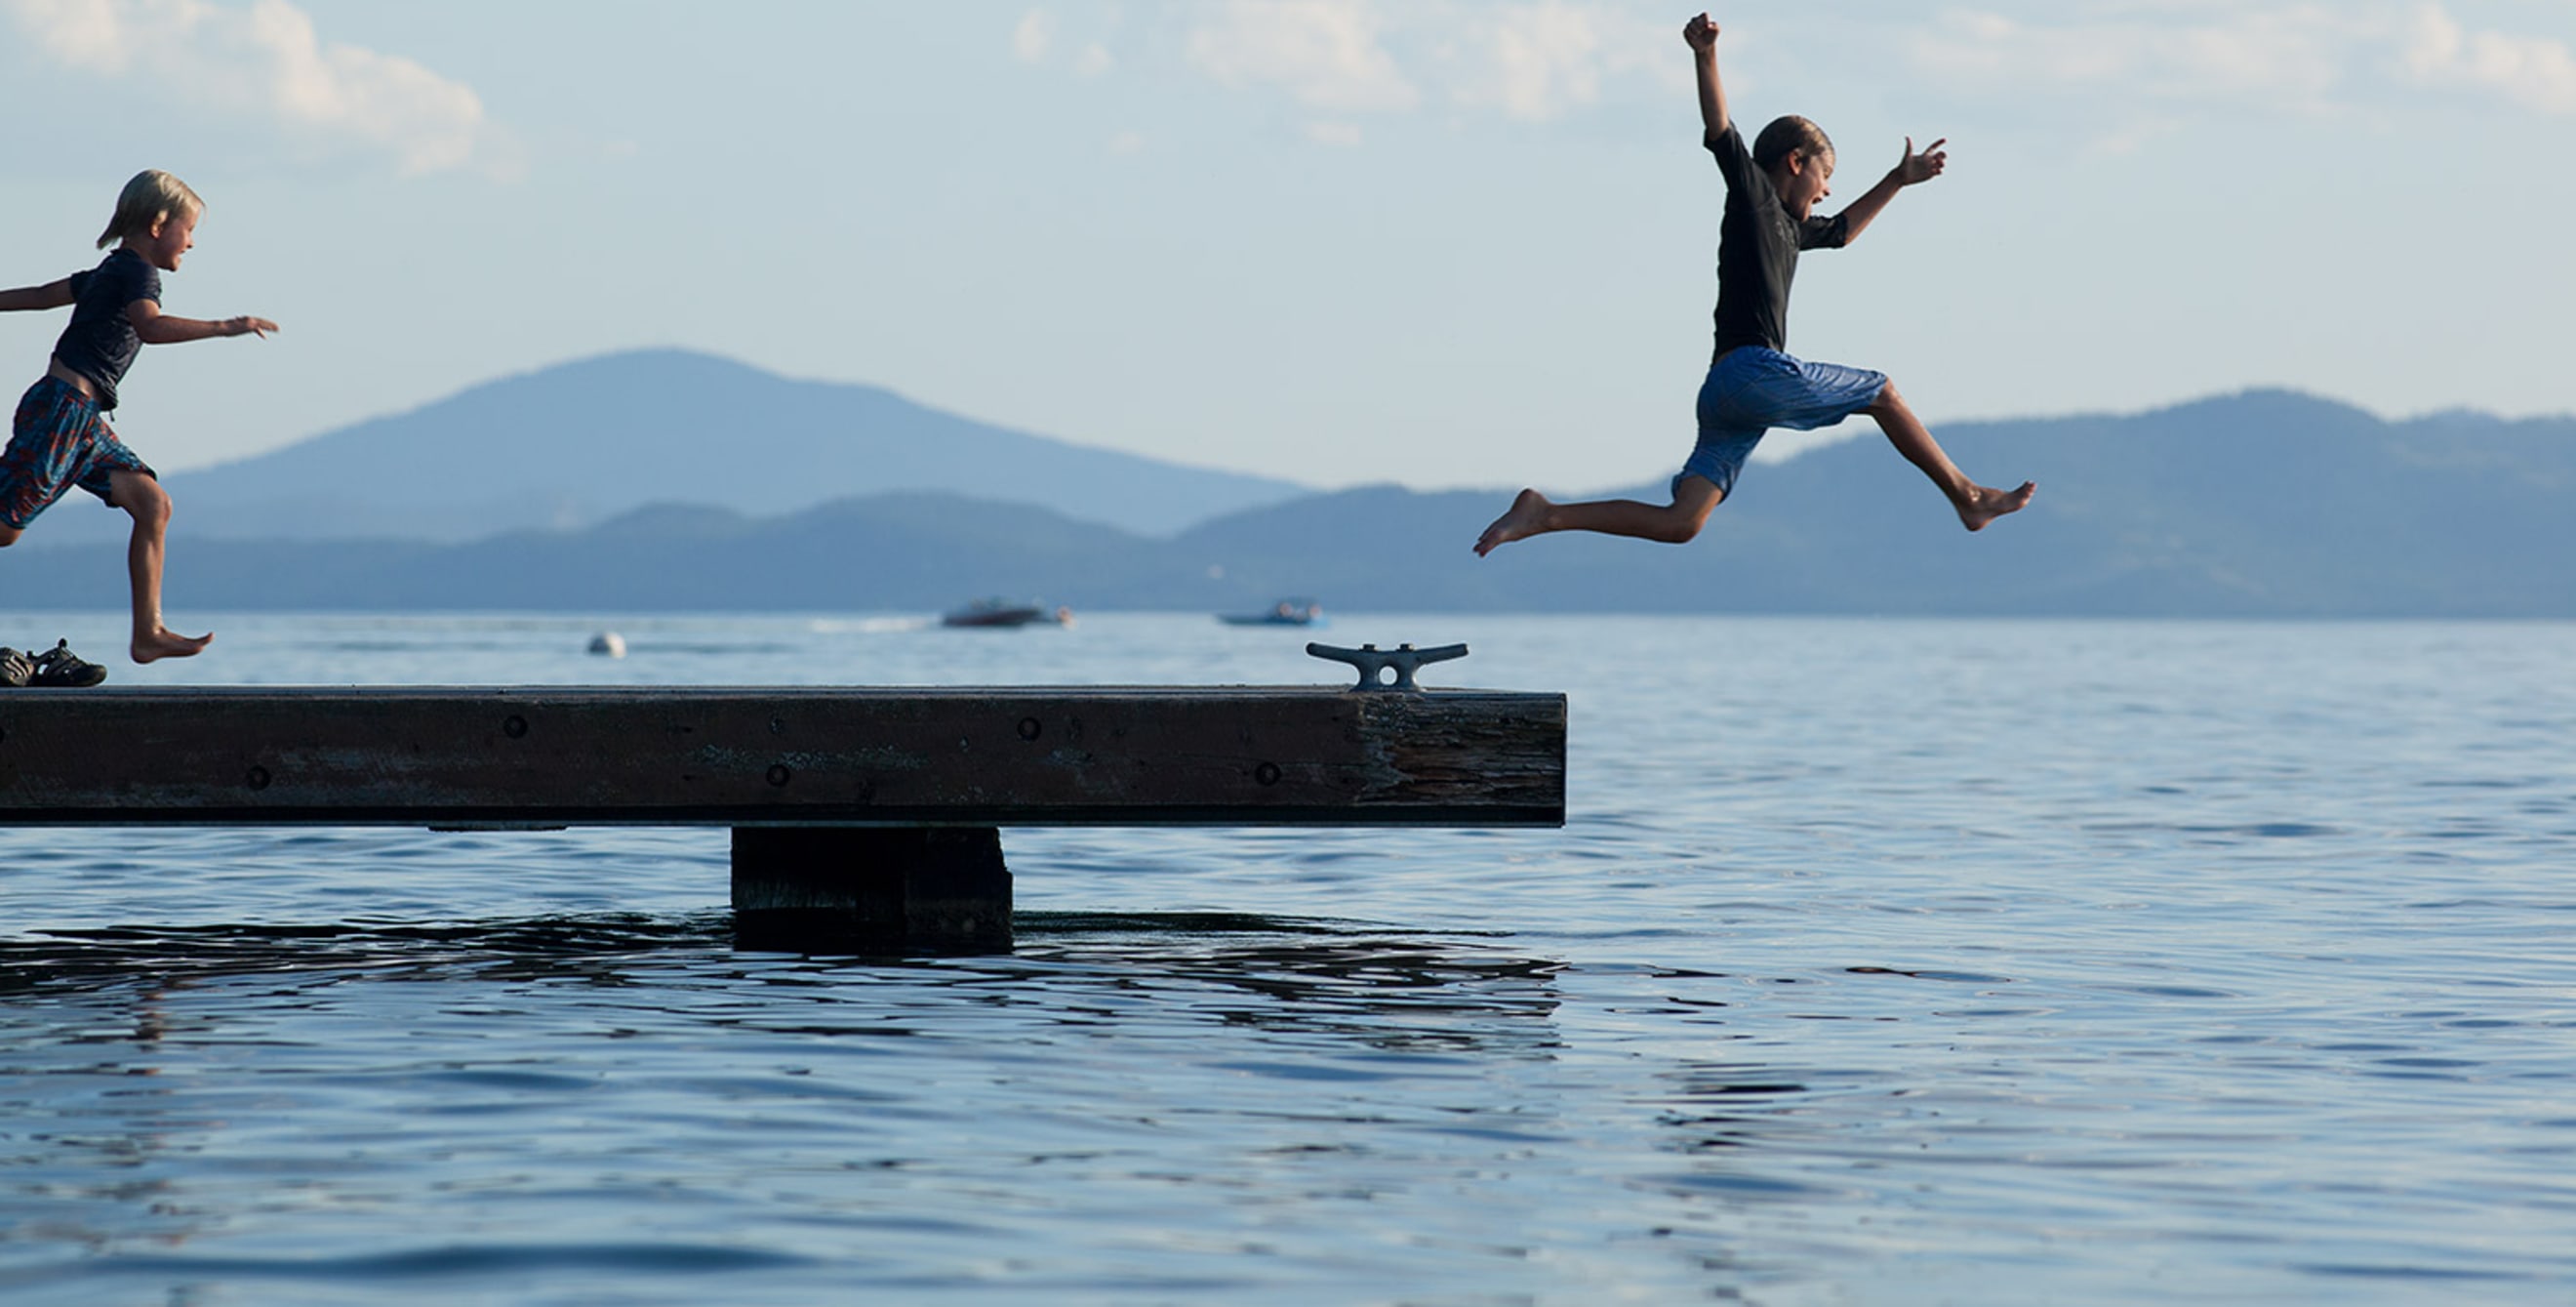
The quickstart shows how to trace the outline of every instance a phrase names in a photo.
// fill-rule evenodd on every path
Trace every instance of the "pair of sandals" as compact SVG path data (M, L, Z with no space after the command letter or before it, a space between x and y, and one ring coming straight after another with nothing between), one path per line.
M66 640L59 640L54 649L35 654L23 653L12 648L0 647L0 687L95 687L107 678L106 668L81 658L68 649Z

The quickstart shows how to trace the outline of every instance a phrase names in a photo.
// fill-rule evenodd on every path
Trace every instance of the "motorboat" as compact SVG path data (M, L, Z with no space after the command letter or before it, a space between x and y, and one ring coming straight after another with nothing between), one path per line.
M1018 627L1041 623L1071 626L1074 618L1069 608L1059 607L1050 610L1034 602L1015 601L986 597L944 614L940 622L947 627L1002 628Z
M1324 617L1321 605L1312 599L1282 599L1267 611L1248 614L1220 614L1219 619L1229 625L1244 626L1312 626L1323 624Z

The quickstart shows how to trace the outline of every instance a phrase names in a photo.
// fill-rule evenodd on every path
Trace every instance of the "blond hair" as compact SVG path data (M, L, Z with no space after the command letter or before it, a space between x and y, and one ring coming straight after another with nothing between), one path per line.
M129 236L148 235L154 226L183 212L202 215L205 203L187 184L168 172L149 168L130 179L120 193L111 222L95 244L102 249Z

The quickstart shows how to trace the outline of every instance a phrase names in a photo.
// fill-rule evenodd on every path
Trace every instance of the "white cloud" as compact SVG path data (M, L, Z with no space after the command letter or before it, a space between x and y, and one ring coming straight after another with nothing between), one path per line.
M1476 3L1465 0L1230 0L1220 7L1184 7L1193 23L1187 45L1190 61L1204 74L1229 87L1277 89L1320 117L1307 131L1316 140L1348 145L1358 138L1352 115L1406 113L1434 104L1532 122L1554 120L1600 103L1606 85L1641 72L1657 83L1659 93L1689 82L1676 22L1638 18L1635 6L1570 0Z
M1034 64L1044 62L1053 43L1055 26L1052 16L1042 10L1033 10L1027 12L1014 27L1012 38L1013 53L1021 61Z
M1598 101L1604 66L1615 49L1600 12L1571 4L1550 2L1489 9L1474 28L1467 48L1448 62L1454 85L1452 99L1467 107L1500 109L1506 116L1525 121L1546 121Z
M422 173L466 166L492 131L476 92L407 59L321 39L309 15L284 0L256 0L245 9L201 0L0 0L9 18L43 53L67 67L143 87L196 109L266 120L302 137L389 154L404 173Z
M1963 91L2016 97L2035 91L2064 93L2113 106L2148 101L2236 109L2251 107L2306 114L2338 113L2384 99L2392 80L2421 87L2484 92L2546 113L2576 112L2576 60L2562 41L2464 30L2443 5L2276 3L2217 6L2172 0L2118 11L2139 16L2098 18L2081 11L2025 21L1990 9L1949 11L1912 39L1910 53L1916 67Z
M1227 0L1216 17L1193 29L1186 46L1192 65L1227 86L1278 86L1307 108L1338 114L1400 111L1414 109L1423 97L1380 41L1385 21L1370 0Z
M2576 113L2576 60L2566 44L2551 39L2467 31L2439 5L2427 3L2417 8L2402 58L2408 74L2421 85L2486 90L2531 109L2557 114Z
M1482 29L1482 48L1462 79L1456 98L1465 105L1498 107L1509 117L1532 121L1551 119L1598 98L1602 36L1591 13L1569 5L1549 3L1496 11Z
M1025 14L1013 28L1012 45L1014 56L1024 63L1035 65L1048 63L1056 52L1061 37L1055 16L1044 10L1032 9ZM1096 40L1084 43L1071 62L1076 73L1087 78L1105 74L1114 64L1114 59L1106 44Z
M1912 55L1920 68L1957 85L2010 94L2034 87L2097 96L2134 96L2239 104L2254 100L2287 109L2323 108L2345 65L2352 17L2304 4L2263 10L2238 9L2199 23L2175 20L2089 22L2077 18L2026 23L1992 11L1950 12L1914 41Z
M2455 0L1972 0L1913 21L1861 24L1852 31L1868 44L1890 37L1913 72L1968 95L2031 102L2035 112L2097 127L2107 149L2125 149L2210 111L2332 116L2387 103L2392 92L2440 90L2497 98L2537 112L2576 113L2576 60L2564 41L2466 29L2451 17ZM1304 112L1309 137L1348 144L1361 122L1436 108L1534 123L1560 120L1642 87L1658 97L1688 90L1677 19L1627 0L1169 0L1155 22L1183 32L1182 54L1195 71L1228 88L1280 94ZM1033 10L1016 38L1026 59L1033 45L1062 60L1067 43Z

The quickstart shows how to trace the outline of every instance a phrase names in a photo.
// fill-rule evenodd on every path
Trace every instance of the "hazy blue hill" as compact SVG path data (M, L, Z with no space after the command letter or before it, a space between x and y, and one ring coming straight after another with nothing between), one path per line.
M2390 424L2349 406L2284 391L2255 391L2145 413L1950 425L1938 434L1968 471L1996 483L2035 478L2043 488L2031 510L1975 536L1962 531L1936 492L1875 433L1750 470L1699 540L1680 549L1569 534L1516 544L1479 561L1467 546L1505 503L1504 492L1420 494L1384 487L1321 495L1227 516L1182 533L1173 544L1256 589L1318 594L1343 607L1637 611L2235 615L2576 615L2576 418L2508 422L2468 413ZM1660 501L1662 486L1624 492Z
M1833 560L1843 601L1912 612L1936 605L1978 611L2414 614L2568 610L2576 528L2563 496L2576 479L2576 420L2469 421L2453 416L2390 425L2352 407L2267 390L2126 417L2093 417L1950 426L1939 435L1967 470L1996 483L2029 476L2043 487L2031 510L1976 537L1957 531L1922 478L1873 435L1749 475L1730 511L1775 523L1802 536L1800 553ZM1985 593L1959 593L1969 578L1985 578Z
M170 586L174 612L236 608L940 610L987 592L1041 598L1082 608L1247 609L1286 595L1314 595L1334 609L2088 615L2576 617L2576 418L2512 421L2452 413L2396 424L2317 398L2266 390L2140 414L1954 425L1939 434L1967 470L1993 483L2033 477L2043 488L2031 510L1970 536L1921 476L1873 434L1750 471L1698 541L1680 548L1570 534L1522 542L1479 560L1469 546L1509 491L1427 493L1371 486L1242 509L1159 539L1038 509L952 494L875 494L769 517L723 507L649 506L579 531L518 531L463 544L176 540ZM12 607L115 607L123 601L121 548L20 546L0 555L0 602Z
M462 540L518 529L579 527L675 497L755 515L775 515L854 495L919 490L1029 503L1147 535L1167 534L1210 516L1307 493L1290 482L1172 464L1048 439L939 412L870 386L791 380L706 354L664 350L610 355L494 381L407 413L361 422L251 459L168 477L187 530L202 538L341 538L358 536ZM59 540L102 539L120 527L95 515L65 515L45 533Z
M558 610L852 611L945 609L986 594L1049 598L1104 595L1103 577L1146 587L1177 574L1161 542L1028 507L940 494L903 494L840 501L778 518L754 518L727 510L677 505L653 505L579 532L513 532L455 546L413 542L193 541L172 570L173 609ZM9 608L109 608L123 602L123 550L109 546L72 546L0 556Z
M1095 589L1096 576L1151 573L1158 546L1148 539L1036 509L942 494L903 494L839 501L783 517L765 519L661 505L574 533L517 533L405 557L383 573L381 592L392 607L774 610L944 609L976 596L1050 597Z

